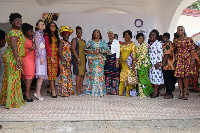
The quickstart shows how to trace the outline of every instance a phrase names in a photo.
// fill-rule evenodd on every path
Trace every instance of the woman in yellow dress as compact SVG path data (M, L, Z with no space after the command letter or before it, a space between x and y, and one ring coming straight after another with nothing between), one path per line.
M132 40L131 42L132 36L132 32L129 30L127 30L123 32L123 37L125 41L125 42L122 43L120 47L121 64L122 69L121 70L120 77L119 94L121 96L123 95L124 91L124 86L126 89L126 97L130 97L130 90L131 90L135 87L132 85L125 84L127 80L129 74L132 72L133 76L135 76L135 65L134 61L136 56L136 45ZM132 69L134 71L131 71L131 67Z

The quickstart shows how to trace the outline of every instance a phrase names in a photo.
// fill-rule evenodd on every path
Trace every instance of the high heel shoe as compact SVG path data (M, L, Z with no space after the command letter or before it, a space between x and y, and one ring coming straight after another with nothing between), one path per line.
M150 96L150 98L154 98L159 97L160 92L158 92L155 96L153 92Z
M37 100L44 100L44 98L43 97L39 98L35 92L34 95L35 96Z
M31 99L26 98L25 92L23 96L23 97L25 101L29 102L33 102L33 99L29 98Z
M56 96L54 96L51 94L52 99L53 98L57 98L57 94Z
M52 95L52 91L51 93L48 89L47 91L47 95L50 94L48 95Z

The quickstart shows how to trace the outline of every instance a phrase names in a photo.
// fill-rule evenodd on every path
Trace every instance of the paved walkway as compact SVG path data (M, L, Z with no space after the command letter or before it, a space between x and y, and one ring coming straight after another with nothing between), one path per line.
M0 133L69 133L122 133L200 133L200 119L195 119L183 120L179 119L181 120L153 120L131 121L78 121L74 122L62 121L44 121L22 122L0 122L0 123L3 127L0 131Z

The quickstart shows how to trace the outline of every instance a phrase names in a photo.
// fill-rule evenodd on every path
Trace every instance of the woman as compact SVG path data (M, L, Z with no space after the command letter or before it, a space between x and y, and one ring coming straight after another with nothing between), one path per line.
M57 77L58 69L58 62L59 64L58 57L58 48L59 40L58 29L57 25L53 22L51 22L47 24L45 36L44 37L45 41L45 45L47 52L47 65L48 75L48 79L50 83L50 90L47 90L47 94L51 94L52 99L53 98L57 98L57 96L55 90L55 81Z
M77 37L73 39L72 40L71 45L72 43L72 51L73 55L72 56L73 70L73 74L76 75L76 88L77 94L78 96L82 96L84 95L83 92L82 87L83 89L83 83L86 67L85 68L86 62L86 56L84 50L86 46L86 41L81 38L82 36L82 28L79 26L77 26L76 29L76 33Z
M153 91L153 87L152 87L150 79L148 78L148 74L149 68L153 67L152 66L150 60L150 58L148 56L148 45L143 41L145 40L144 35L143 33L138 33L136 36L136 38L138 42L141 45L137 47L136 52L137 61L136 63L136 67L139 79L139 97L141 98L148 97Z
M59 61L60 71L59 81L58 88L58 95L62 96L63 97L67 97L71 95L74 95L74 91L72 87L73 83L72 82L71 62L71 48L70 44L68 40L70 35L73 33L73 29L71 27L65 26L61 26L60 30L59 28L60 35L64 38L60 41L58 49L58 53L60 57Z
M0 99L0 103L5 105L7 109L12 108L18 108L23 105L25 104L24 101L22 94L21 85L21 71L22 65L21 61L23 56L25 55L24 48L25 38L23 34L20 30L22 23L21 15L17 13L11 13L11 15L9 17L9 21L12 26L11 30L8 33L6 39L8 46L6 50L4 51L3 58L5 69L5 71L3 79L1 95Z
M136 56L136 45L132 40L131 42L132 36L132 32L129 30L127 30L123 32L123 37L125 41L120 45L120 49L121 63L121 67L122 67L120 75L120 81L119 90L119 94L121 97L124 93L124 86L126 89L126 97L130 97L130 90L131 90L135 87L132 85L128 85L128 83L125 87L125 82L127 81L128 75L132 73L133 76L135 76L135 65L134 61Z
M106 90L106 94L117 95L119 94L119 62L120 50L120 46L119 41L114 39L114 32L111 30L109 30L108 33L109 42L107 43L109 48L111 52L111 55L107 55L106 58L105 65L104 70L105 68L105 80Z
M39 20L36 24L36 30L34 34L34 40L36 45L35 54L35 58L36 72L35 74L37 79L36 88L36 93L35 91L34 95L36 98L36 99L40 100L44 100L44 99L41 95L40 93L41 87L43 80L43 79L47 79L48 78L47 75L47 61L46 56L45 41L43 36L43 32L45 28L45 25L43 21L41 20Z
M177 62L175 69L175 75L178 79L178 83L180 88L180 94L178 98L180 99L187 100L189 95L188 89L189 83L189 76L195 75L196 74L195 59L194 61L195 57L194 58L195 45L193 39L186 37L186 35L185 30L183 26L178 26L177 29L178 38L174 40L174 44L176 49L175 58L176 64ZM183 88L183 82L184 84L185 91Z
M35 43L33 43L33 26L29 24L25 23L23 23L22 28L23 33L26 39L25 42L25 55L22 59L23 75L22 75L25 80L25 88L24 99L28 102L33 102L33 100L30 96L30 89L32 81L35 76Z
M89 61L88 63L89 67L88 80L88 86L86 89L86 94L89 94L95 96L103 96L106 94L105 81L104 72L104 68L105 60L106 60L105 56L109 51L109 50L105 41L104 39L103 41L101 34L99 30L95 29L93 32L92 36L92 40L89 40L86 46L86 49L87 57Z
M152 64L152 68L150 68L149 73L149 77L153 86L154 86L154 93L152 93L150 97L153 98L159 97L159 88L161 84L165 84L164 83L163 75L161 67L162 58L163 54L162 43L158 41L159 37L159 32L155 29L151 31L149 36L150 36L149 52L148 54L150 58Z
M175 66L174 49L174 47L172 43L169 39L170 39L170 34L168 33L164 33L163 36L163 43L164 43L162 47L163 47L163 54L162 67L164 82L166 89L166 93L164 94L164 98L167 99L172 99L173 97L172 91L173 92L175 88L175 84L177 80L177 79L174 75Z

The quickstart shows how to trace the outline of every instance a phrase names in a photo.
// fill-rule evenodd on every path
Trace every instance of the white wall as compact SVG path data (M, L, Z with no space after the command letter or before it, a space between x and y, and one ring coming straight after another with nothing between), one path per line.
M190 37L194 35L195 34L200 32L200 17L196 17L190 16L181 15L178 21L177 26L184 26L186 31L187 36Z

